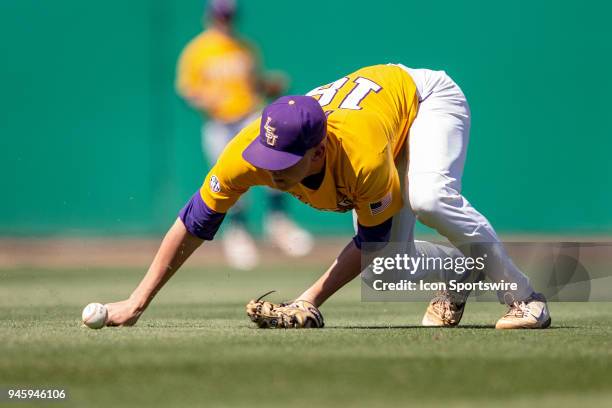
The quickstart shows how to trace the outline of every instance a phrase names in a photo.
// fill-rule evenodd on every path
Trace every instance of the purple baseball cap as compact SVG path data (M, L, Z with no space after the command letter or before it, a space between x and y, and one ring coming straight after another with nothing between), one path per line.
M283 170L295 165L303 157L307 150L318 145L326 137L326 116L317 100L309 96L294 95L292 96L284 96L271 103L264 109L261 117L260 132L257 138L243 151L242 155L245 160L256 167L272 171Z

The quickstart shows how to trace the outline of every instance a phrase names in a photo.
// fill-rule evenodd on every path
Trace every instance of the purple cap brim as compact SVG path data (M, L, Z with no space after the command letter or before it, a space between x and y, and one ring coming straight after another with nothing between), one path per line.
M273 171L277 171L286 169L298 163L303 157L292 153L284 152L272 149L265 146L261 143L259 138L257 136L243 152L242 155L245 160L257 168Z

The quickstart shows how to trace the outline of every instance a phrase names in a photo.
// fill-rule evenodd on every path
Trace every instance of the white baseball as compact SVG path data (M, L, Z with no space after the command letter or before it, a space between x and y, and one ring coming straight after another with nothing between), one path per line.
M82 322L88 327L94 329L99 329L105 326L107 315L107 310L105 306L99 303L90 303L83 309L82 316Z

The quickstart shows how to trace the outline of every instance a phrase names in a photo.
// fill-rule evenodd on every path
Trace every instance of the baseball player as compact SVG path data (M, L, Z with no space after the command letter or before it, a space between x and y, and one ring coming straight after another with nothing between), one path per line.
M278 96L285 86L283 77L270 75L264 76L259 73L255 52L242 40L235 35L233 28L236 6L234 0L212 0L208 3L207 12L209 28L195 38L185 47L178 62L176 85L178 93L195 109L209 118L202 127L202 141L203 149L210 163L214 163L225 146L241 129L258 117L262 104L262 97ZM288 255L301 256L309 252L313 246L311 235L291 221L285 214L285 205L282 194L273 190L267 190L269 213L266 218L265 229L269 238ZM232 209L230 227L225 230L223 241L225 255L231 265L240 269L251 269L258 264L258 256L256 246L246 227L246 210L243 202Z
M147 274L128 300L109 305L108 325L127 325L135 323L155 294L193 251L205 240L212 240L227 211L253 185L264 185L288 192L303 202L321 210L342 211L353 210L356 218L356 234L325 273L293 302L279 305L259 300L247 304L247 313L259 327L322 327L324 319L317 308L340 288L360 274L362 245L369 242L406 242L413 251L418 244L414 239L413 232L416 219L435 229L463 253L473 253L486 248L490 266L485 271L493 282L515 282L515 288L498 293L500 301L508 305L508 312L497 321L497 329L546 328L551 324L545 298L533 290L528 279L510 260L491 225L461 194L461 182L470 128L470 113L463 91L442 71L411 69L399 64L367 66L328 84L314 89L305 96L284 96L267 106L259 119L246 126L228 145L206 177L201 188L179 213L179 217L166 236ZM456 326L462 317L466 299L442 291L432 299L423 318L424 326Z

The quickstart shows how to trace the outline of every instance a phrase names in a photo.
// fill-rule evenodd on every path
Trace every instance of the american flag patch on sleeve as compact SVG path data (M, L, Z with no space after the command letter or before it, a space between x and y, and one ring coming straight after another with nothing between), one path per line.
M392 192L389 192L379 201L372 203L368 204L372 215L375 216L382 213L384 211L389 207L392 201Z

